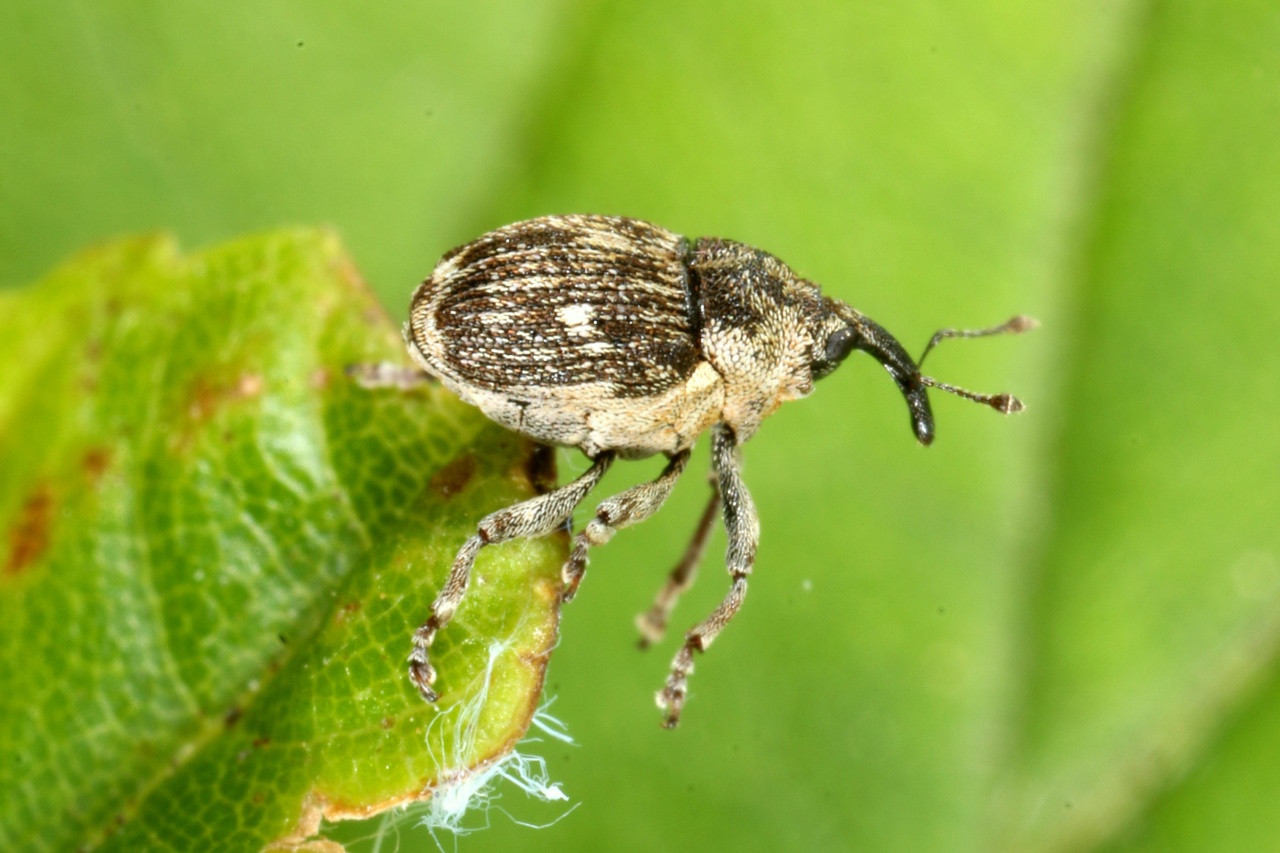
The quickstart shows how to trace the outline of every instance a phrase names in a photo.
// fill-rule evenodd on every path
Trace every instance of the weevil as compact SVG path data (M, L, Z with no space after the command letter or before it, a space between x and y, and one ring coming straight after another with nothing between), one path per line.
M502 227L447 253L413 294L404 336L416 371L382 365L356 366L362 384L406 387L434 377L492 420L539 443L579 448L591 461L587 471L563 486L485 516L461 548L427 619L413 634L407 675L426 701L434 703L436 674L428 655L435 637L450 621L466 592L476 554L486 545L547 534L564 525L616 460L665 455L668 461L660 476L605 500L575 537L562 572L562 602L572 600L583 578L590 548L606 543L619 529L642 522L663 506L688 463L697 437L711 432L711 494L687 550L648 610L637 619L643 645L661 639L678 596L689 586L720 506L727 535L728 594L713 612L687 632L657 698L667 728L678 725L696 652L704 652L742 606L760 538L757 513L740 471L739 448L781 404L807 395L854 351L869 353L887 370L906 401L913 431L921 445L934 441L934 423L926 388L937 388L1011 414L1023 404L1008 394L978 394L921 374L923 359L942 339L1022 332L1036 324L1022 315L989 329L938 331L917 363L885 328L796 274L778 258L751 246L720 238L688 239L651 223L625 217L568 215L542 217Z

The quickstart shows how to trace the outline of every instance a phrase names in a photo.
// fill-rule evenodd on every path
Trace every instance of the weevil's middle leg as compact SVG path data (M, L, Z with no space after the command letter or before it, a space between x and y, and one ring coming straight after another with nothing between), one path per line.
M726 565L731 577L731 588L723 601L709 616L686 633L685 642L673 660L671 671L664 687L657 695L657 703L667 714L663 724L667 728L674 728L678 723L687 695L687 680L693 669L693 653L705 651L736 613L745 597L748 577L752 570L759 539L758 517L752 500L741 477L736 437L728 425L718 424L713 434L712 455L713 466L719 478L719 491L723 500L723 511L728 539Z
M488 515L479 522L476 533L466 541L457 555L444 585L431 607L431 615L413 634L413 650L408 659L408 675L427 702L435 702L438 696L431 687L437 675L429 662L428 651L437 632L449 623L465 594L476 555L482 547L512 539L541 536L554 531L598 483L612 463L615 454L607 452L599 455L588 470L575 480L551 492L534 497Z
M684 450L674 455L660 476L653 481L640 484L602 502L597 509L594 517L575 538L571 553L562 570L563 586L562 601L567 602L573 598L585 572L589 547L603 545L621 528L642 522L657 512L670 495L690 459L690 450Z
M693 583L720 505L720 498L717 480L713 472L710 481L712 492L693 535L681 559L672 570L650 609L636 617L636 625L641 635L639 644L642 649L658 642L664 637L670 615L682 594L690 588Z

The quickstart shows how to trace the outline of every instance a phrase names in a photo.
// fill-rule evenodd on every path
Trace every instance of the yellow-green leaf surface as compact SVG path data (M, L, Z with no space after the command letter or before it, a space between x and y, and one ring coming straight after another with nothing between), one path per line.
M441 777L501 754L521 736L536 704L556 626L555 585L563 540L496 548L478 562L475 589L439 643L440 707L426 706L404 676L409 634L423 616L456 550L483 512L531 493L538 455L441 391L365 391L344 377L344 365L363 360L403 358L397 335L331 234L296 231L263 235L188 256L162 237L117 242L82 254L34 286L0 295L0 556L0 791L0 848L11 850L256 849L278 839L303 840L326 818L362 815L418 796ZM466 727L457 726L460 704L482 694L484 701Z
M1083 0L1068 2L822 0L612 3L583 0L353 4L336 0L97 3L18 0L0 5L0 282L29 282L76 248L115 234L164 227L196 247L279 223L335 226L394 318L441 253L503 223L550 212L639 215L685 234L737 238L776 254L891 330L914 354L939 326L984 326L1026 312L1044 325L1020 338L947 342L928 362L938 379L1024 397L1029 410L1009 420L936 394L937 440L927 451L913 445L900 395L871 359L852 358L808 399L782 407L743 450L745 479L761 512L762 542L744 609L698 664L681 729L661 731L653 703L677 640L639 654L633 624L687 540L705 499L705 447L661 514L599 549L565 620L546 684L579 747L543 746L553 776L580 807L539 832L490 812L487 830L459 842L465 851L704 850L1038 851L1275 849L1279 811L1280 490L1280 5L1273 0ZM696 584L674 615L673 634L710 612L727 588L717 535ZM432 837L404 822L380 836L382 851L436 849ZM614 465L600 496L659 473L661 460ZM499 805L520 821L548 822L557 816L507 795ZM380 824L335 827L353 842L377 835ZM95 728L110 728L109 714L84 712ZM414 622L429 592L399 619ZM567 476L582 459L560 454Z

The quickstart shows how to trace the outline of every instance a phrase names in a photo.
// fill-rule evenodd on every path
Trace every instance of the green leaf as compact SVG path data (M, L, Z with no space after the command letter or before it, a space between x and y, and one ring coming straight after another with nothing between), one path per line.
M0 295L0 564L0 787L0 845L6 849L257 849L274 840L310 836L321 818L363 815L419 797L442 777L504 754L522 736L536 705L557 621L556 587L564 537L488 549L478 561L472 592L436 646L442 696L437 708L423 703L404 675L410 633L423 618L458 548L483 513L532 493L541 454L441 391L364 391L344 377L344 365L367 360L403 360L403 345L333 236L313 230L257 236L184 258L166 237L127 240L84 253L29 289ZM460 727L462 705L478 703Z

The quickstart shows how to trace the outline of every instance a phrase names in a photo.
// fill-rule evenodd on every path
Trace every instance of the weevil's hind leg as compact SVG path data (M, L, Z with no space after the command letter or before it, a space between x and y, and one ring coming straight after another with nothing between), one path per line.
M367 389L394 388L401 390L409 390L434 381L430 375L417 368L385 362L372 362L346 365L345 372L357 385Z
M636 617L636 625L641 635L639 644L642 649L661 641L665 634L670 615L682 594L692 586L720 505L720 498L717 480L714 474L710 477L711 495L683 556L672 570L650 609Z
M640 484L602 502L597 509L594 517L575 538L571 553L562 570L563 586L562 601L568 602L574 597L585 572L589 547L605 544L621 528L642 522L657 512L670 495L690 459L690 451L684 450L674 455L660 476L653 481Z
M551 492L529 499L488 515L479 522L476 533L466 541L458 553L443 587L431 607L431 615L413 634L413 650L408 659L408 675L427 702L434 702L438 697L432 688L437 675L429 662L428 652L437 632L449 623L465 594L476 555L482 547L512 539L541 536L553 531L565 520L598 483L612 463L615 454L607 452L598 456L588 470L575 480Z
M724 600L709 616L686 633L685 642L675 657L665 686L657 695L658 706L667 712L663 727L674 728L678 723L687 695L687 680L693 669L693 653L706 650L740 607L745 597L748 577L752 570L759 539L759 525L756 510L741 477L735 434L727 425L719 424L713 433L712 462L719 479L719 491L723 501L723 512L728 539L726 565L731 577L731 587Z

